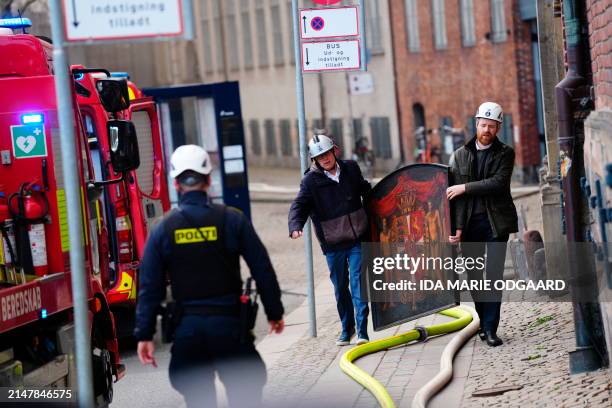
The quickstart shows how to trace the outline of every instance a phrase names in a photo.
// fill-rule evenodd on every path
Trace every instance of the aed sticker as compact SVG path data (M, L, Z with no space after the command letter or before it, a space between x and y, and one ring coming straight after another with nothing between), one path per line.
M11 126L11 132L13 152L15 159L22 159L47 156L47 150L45 132L43 124L39 124L35 125L21 125Z
M203 227L199 228L200 233L196 228L182 229L175 230L174 237L175 235L175 244L188 244L209 241L217 241L217 226L211 226L209 227Z

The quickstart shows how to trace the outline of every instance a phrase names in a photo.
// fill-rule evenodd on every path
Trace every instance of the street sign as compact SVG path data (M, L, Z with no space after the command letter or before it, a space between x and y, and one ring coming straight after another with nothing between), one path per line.
M343 70L355 70L360 69L361 65L360 54L360 45L359 40L339 40L341 41L317 42L302 43L302 68L303 72L313 72Z
M332 5L338 3L343 0L312 0L314 3L327 6Z
M301 37L303 39L335 38L340 37L353 37L359 35L358 12L355 6L348 7L304 9L300 11Z
M182 0L147 1L137 0L106 0L102 2L95 0L62 0L66 41L85 41L129 39L155 37L173 37L182 36L184 32L183 19Z

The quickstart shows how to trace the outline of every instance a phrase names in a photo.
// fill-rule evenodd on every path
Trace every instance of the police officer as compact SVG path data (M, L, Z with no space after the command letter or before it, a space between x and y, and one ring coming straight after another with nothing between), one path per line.
M171 158L171 175L175 180L174 186L180 194L179 208L172 211L153 229L147 242L139 274L140 281L134 334L138 341L137 353L141 362L156 367L153 338L158 308L165 296L166 278L169 277L173 298L182 314L174 335L169 372L172 386L184 396L188 407L217 406L214 382L216 372L226 388L230 407L249 407L259 405L266 378L265 366L253 343L254 338L249 332L245 339L240 320L240 298L242 287L239 258L243 256L257 285L270 326L270 332L281 333L284 327L280 288L267 252L248 219L237 209L211 203L207 195L212 167L209 156L203 148L195 145L184 145L176 149Z

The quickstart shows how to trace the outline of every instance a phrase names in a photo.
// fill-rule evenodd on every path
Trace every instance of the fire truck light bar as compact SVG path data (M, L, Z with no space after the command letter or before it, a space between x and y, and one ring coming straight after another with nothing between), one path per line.
M129 80L130 78L130 77L129 73L125 72L111 72L111 77L114 78L125 78Z
M28 18L8 18L6 19L0 19L0 28L6 28L15 29L28 28L32 26L32 21Z
M43 123L43 115L41 114L27 114L21 116L22 123L25 125L26 124L38 124Z

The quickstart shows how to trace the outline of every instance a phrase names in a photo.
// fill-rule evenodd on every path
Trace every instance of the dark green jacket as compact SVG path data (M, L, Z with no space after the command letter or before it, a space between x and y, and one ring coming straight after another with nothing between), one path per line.
M476 136L463 146L455 151L450 158L451 180L451 185L466 184L466 189L464 194L452 200L451 204L454 208L455 229L465 229L470 219L474 205L474 196L480 196L484 198L488 216L494 235L498 237L518 231L517 213L513 201L510 188L512 173L514 167L515 153L513 148L503 143L496 138L493 143L492 150L487 156L484 169L484 178L476 182Z

